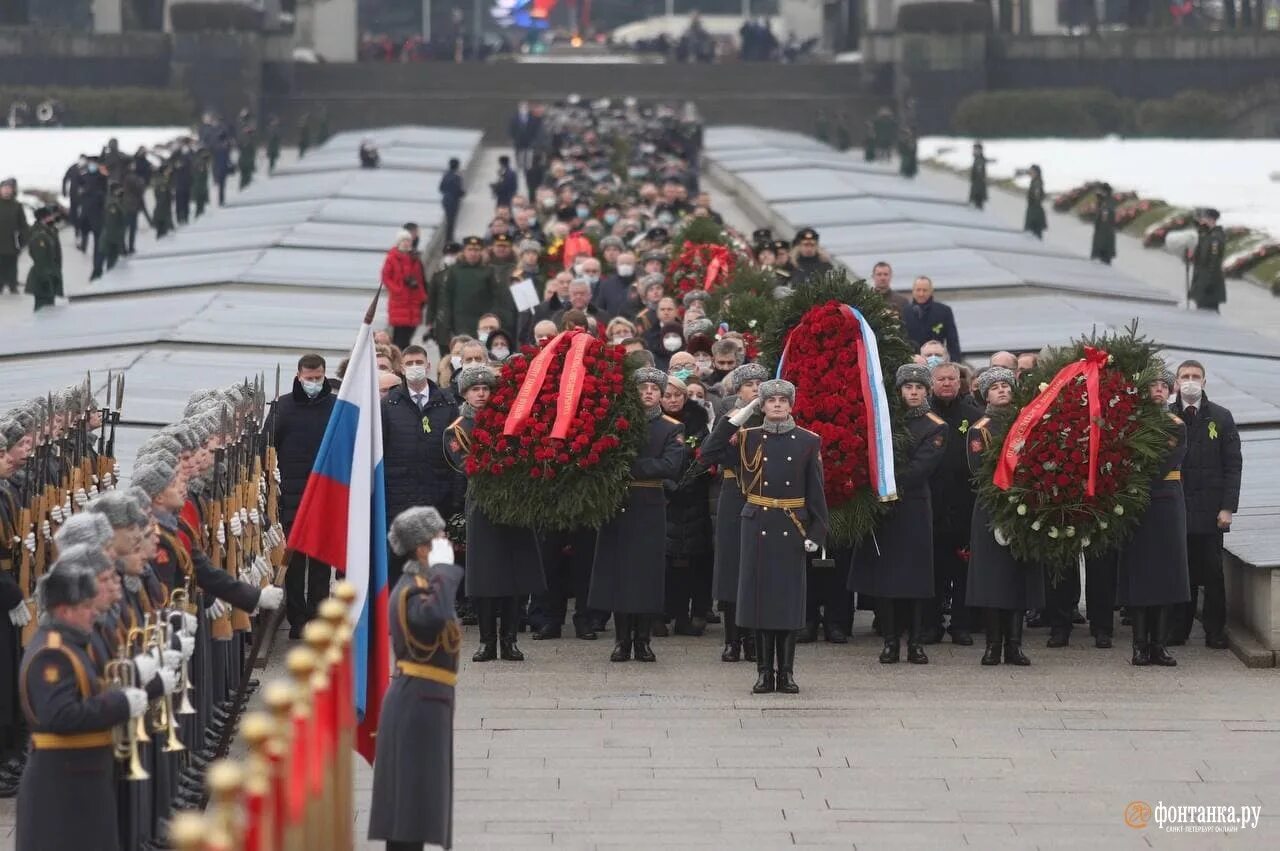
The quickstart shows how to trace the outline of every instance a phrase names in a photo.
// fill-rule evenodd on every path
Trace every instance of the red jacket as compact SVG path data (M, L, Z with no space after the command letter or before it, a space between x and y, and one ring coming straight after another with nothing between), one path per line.
M422 324L422 311L427 300L424 269L420 257L414 252L403 252L393 247L387 254L382 270L381 279L389 294L388 311L390 324L395 327L411 326L415 327Z

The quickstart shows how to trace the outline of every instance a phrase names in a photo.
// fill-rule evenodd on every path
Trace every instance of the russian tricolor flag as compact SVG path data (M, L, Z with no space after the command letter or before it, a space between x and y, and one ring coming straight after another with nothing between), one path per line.
M356 748L371 764L375 754L375 738L382 700L389 682L390 666L387 546L385 536L387 528L380 401L378 375L371 325L376 298L357 336L340 391L289 536L288 547L334 567L358 592L351 610L356 620L351 647L354 701L357 719Z

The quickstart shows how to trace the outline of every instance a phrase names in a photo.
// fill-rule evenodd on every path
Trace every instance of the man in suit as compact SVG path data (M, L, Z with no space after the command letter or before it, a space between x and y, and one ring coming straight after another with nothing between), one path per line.
M951 308L933 298L934 288L933 282L928 277L920 276L915 281L912 288L912 302L901 310L903 323L910 339L917 350L928 340L938 340L944 343L951 360L958 363L963 359L956 324Z

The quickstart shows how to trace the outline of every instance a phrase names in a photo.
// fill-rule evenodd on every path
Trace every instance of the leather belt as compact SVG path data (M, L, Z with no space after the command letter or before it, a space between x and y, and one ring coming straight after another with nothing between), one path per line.
M398 670L407 676L436 682L448 686L455 686L458 678L457 673L433 665L412 662L405 660L399 660L396 664Z
M633 480L629 482L629 487L663 488L663 482L660 480Z
M1168 473L1164 476L1164 481L1181 481L1181 470L1175 470Z
M807 539L807 534L803 524L793 510L805 508L806 500L803 498L772 498L754 494L746 494L746 501L750 504L762 507L766 509L773 508L782 510L794 524L802 537Z
M75 734L60 734L44 732L31 732L31 741L34 748L41 750L56 750L87 749L112 746L113 742L112 730Z
M724 480L725 479L736 479L737 475L735 471L727 468L722 470Z

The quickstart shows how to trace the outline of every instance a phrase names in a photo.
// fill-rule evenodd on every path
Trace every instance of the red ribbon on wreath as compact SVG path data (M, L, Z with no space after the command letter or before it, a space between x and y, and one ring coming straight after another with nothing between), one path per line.
M571 427L573 419L578 410L586 374L584 359L586 349L593 337L588 333L579 331L571 342L560 381L556 418L549 436L554 439L565 439Z
M552 362L560 344L570 332L561 332L547 344L545 348L534 358L509 413L503 429L504 435L511 436L520 431L531 414L536 398L541 391Z
M1101 410L1100 391L1100 370L1107 362L1109 355L1103 350L1085 346L1085 358L1067 365L1060 370L1045 390L1041 392L1018 415L1006 436L993 477L993 483L1002 490L1008 490L1012 486L1014 472L1021 452L1035 430L1043 424L1052 427L1052 422L1042 423L1042 417L1068 384L1081 375L1085 376L1089 419L1088 476L1085 493L1089 498L1095 495L1101 434L1100 429Z

